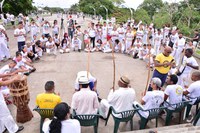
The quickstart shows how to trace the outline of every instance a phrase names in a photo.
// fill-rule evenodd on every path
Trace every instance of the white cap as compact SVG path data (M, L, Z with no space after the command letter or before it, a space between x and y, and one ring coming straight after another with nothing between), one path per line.
M153 79L152 77L152 82L155 84L159 87L161 87L162 83L160 79L156 77L154 77Z

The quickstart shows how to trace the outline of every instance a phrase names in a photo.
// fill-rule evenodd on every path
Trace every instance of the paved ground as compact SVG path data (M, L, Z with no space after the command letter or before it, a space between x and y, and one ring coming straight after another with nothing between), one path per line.
M68 54L59 54L55 57L56 56L50 56L44 55L40 61L34 64L37 69L37 71L28 77L28 84L31 98L29 106L32 111L35 106L36 95L40 93L44 92L44 85L46 81L51 80L55 81L56 85L56 92L60 92L62 100L63 101L71 105L71 99L74 92L74 82L76 77L76 73L82 70L86 70L87 66L87 62L88 54L82 51L81 53L77 52L72 52ZM120 54L115 54L116 58L116 88L117 86L117 81L121 75L126 75L130 78L131 82L131 86L135 89L136 93L136 98L138 102L141 97L141 93L144 89L146 85L147 75L147 70L144 62L139 60L135 60L128 56ZM97 78L98 82L97 88L101 97L106 98L108 94L109 90L112 86L113 76L113 72L112 55L98 52L91 54L90 68L90 72ZM33 112L34 118L30 121L24 124L25 128L22 133L39 133L39 128L40 116L35 112ZM114 123L111 117L106 128L104 125L104 121L100 120L99 127L99 133L106 133L113 132ZM17 49L17 45L16 38L13 37L13 29L9 29L8 34L10 37L10 43L11 53L13 57L15 52ZM89 128L82 127L82 133L93 133L93 127L87 127ZM130 126L125 124L121 124L120 131L130 131ZM16 111L16 107L13 105L8 105L15 119ZM134 120L134 129L137 130L138 128L138 117L136 116ZM82 19L78 19L77 21L82 24L84 29L86 27L89 20L83 23ZM47 17L45 18L53 22L53 19L57 19L55 15L52 17ZM154 127L154 121L150 121L148 125L151 127ZM5 63L1 64L0 65L1 68ZM158 124L162 125L163 121Z

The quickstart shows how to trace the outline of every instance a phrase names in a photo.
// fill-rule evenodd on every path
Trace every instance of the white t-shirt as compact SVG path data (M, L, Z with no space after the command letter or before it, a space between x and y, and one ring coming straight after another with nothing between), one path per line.
M189 58L188 58L185 56L184 56L182 65L183 64L184 64L188 63L194 66L199 66L196 60L193 56ZM184 71L183 74L189 74L192 70L194 68L192 68L188 66L186 66Z
M67 120L61 121L62 126L61 127L61 133L81 133L81 129L79 121L75 119L69 119ZM42 129L44 133L49 133L50 128L49 127L50 124L52 120L47 120L49 121L44 122Z
M95 37L96 36L96 32L95 29L91 29L93 28L89 29L89 36L91 37Z
M167 96L168 94L168 101L170 104L174 104L178 103L182 101L183 89L180 85L168 85L165 90L164 92Z
M49 40L46 38L42 38L41 36L40 41L41 41L43 45L44 44Z
M49 30L50 26L49 24L44 24L43 27L43 34L49 34Z
M103 26L102 29L102 34L103 36L107 36L107 26Z
M14 35L19 35L21 36L19 36L17 37L17 41L20 42L24 42L25 40L25 39L24 35L21 35L19 34L26 34L26 32L24 28L20 29L17 28L16 30L15 28Z
M146 110L154 108L159 108L160 106L164 101L164 93L163 91L155 90L153 91L147 91L146 94L142 99L145 103L143 106L143 109ZM149 114L149 112L147 112L139 111L139 112L143 117L147 118Z
M161 46L161 41L163 38L162 34L158 35L159 34L156 34L155 39L155 45L159 46L160 44Z
M189 96L193 98L199 97L200 95L200 81L195 81L197 82L193 82L189 87L187 90L189 92ZM196 100L197 99L192 99L192 103L194 103Z
M50 42L49 41L47 42L46 43L47 48L49 46L53 46L55 44L54 41Z
M109 26L107 27L108 29L108 35L111 35L111 33L113 30L113 26Z

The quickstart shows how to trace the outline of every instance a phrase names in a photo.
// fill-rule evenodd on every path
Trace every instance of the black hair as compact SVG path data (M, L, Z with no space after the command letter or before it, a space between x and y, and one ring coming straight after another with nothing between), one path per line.
M16 57L21 56L23 55L18 51L16 53Z
M16 64L18 63L14 60L10 61L15 64Z
M171 82L172 80L173 84L176 84L178 81L178 77L175 75L169 75L170 79Z
M40 45L41 41L39 40L37 40L35 44L38 46Z
M100 39L98 39L97 42L100 41L100 44L102 44L102 40Z
M186 51L192 55L193 55L193 50L190 48L186 49Z
M61 133L61 130L62 126L61 121L65 120L68 113L70 113L70 108L67 103L63 102L61 103L56 105L54 109L54 117L51 122L49 126L50 130L49 132L52 133Z
M89 84L82 84L82 88L88 88Z
M145 44L143 44L143 46L148 46Z
M115 42L117 44L120 42L119 39L116 39Z
M63 46L65 39L67 43L67 39L64 38L61 43L62 48Z
M45 89L46 91L50 91L53 90L55 85L53 81L47 81L45 85Z

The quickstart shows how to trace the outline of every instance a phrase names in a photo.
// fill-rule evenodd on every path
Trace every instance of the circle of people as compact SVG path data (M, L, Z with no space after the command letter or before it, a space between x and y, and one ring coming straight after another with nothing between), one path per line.
M134 59L138 58L145 61L147 66L153 68L153 75L147 92L142 93L141 105L135 101L136 98L134 89L129 86L130 82L129 78L125 76L120 77L118 83L119 89L115 90L111 89L107 99L100 99L96 88L97 84L97 79L88 72L84 71L78 72L75 84L75 92L72 98L71 108L78 114L96 114L98 111L103 118L107 118L109 107L112 106L118 112L120 112L133 109L133 104L140 106L145 110L153 108L157 108L166 100L171 104L180 103L185 95L195 98L200 96L200 72L196 71L192 73L192 69L198 70L199 66L196 60L193 56L194 49L198 46L199 36L198 31L195 31L195 37L187 43L182 34L177 27L171 27L167 24L161 29L156 29L153 24L147 25L143 24L141 20L139 23L133 22L121 23L117 26L111 22L102 24L99 22L96 24L92 22L88 24L88 29L81 31L81 27L73 19L70 14L67 25L68 33L65 32L61 42L59 35L62 29L59 30L58 21L54 19L53 26L47 21L38 17L30 22L28 16L24 17L20 14L18 17L19 21L18 26L14 31L14 35L17 39L18 45L18 50L11 62L0 69L0 74L1 78L14 75L20 73L27 75L36 70L32 63L34 60L38 60L42 57L44 52L56 55L58 50L61 54L68 53L72 50L91 52L101 51L105 53L113 52L131 55ZM60 96L55 93L55 85L53 81L47 81L45 85L45 93L39 94L36 99L36 105L40 108L54 108L54 118L45 122L43 126L43 131L47 133L53 130L56 132L75 132L80 133L80 123L76 120L70 119L70 106L62 102ZM8 102L7 96L9 92L6 86L10 83L20 78L16 76L14 78L6 80L8 82L0 81L1 88L0 101L4 104L0 104L4 110L0 119L1 123L0 127L4 127L0 132L5 128L11 132L21 131L22 127L16 125L6 105ZM0 53L0 60L9 59L10 55L8 45L9 38L4 27L0 25L0 40L1 44ZM138 113L147 118L149 113L140 111ZM25 41L29 31L31 35L31 41ZM40 27L42 27L42 34L40 40L37 39L40 32ZM189 84L190 76L193 82L192 84ZM163 86L166 82L167 85L164 90ZM190 104L194 104L195 100L194 98ZM113 114L117 117L122 117L118 114ZM52 35L50 32L52 26Z

